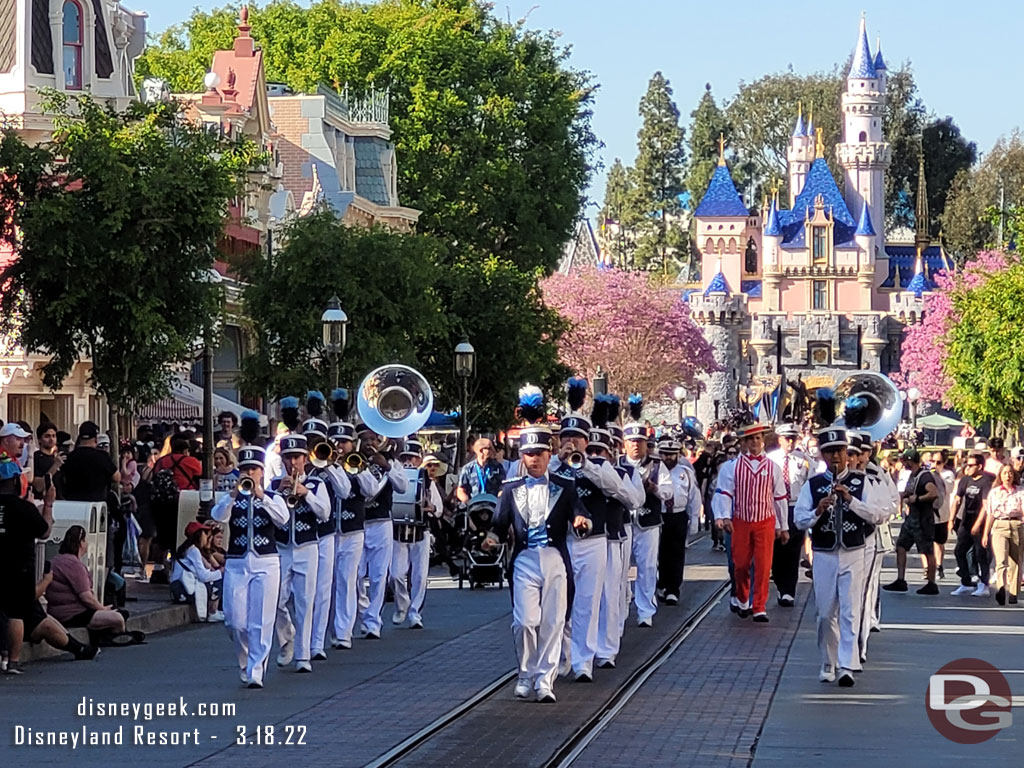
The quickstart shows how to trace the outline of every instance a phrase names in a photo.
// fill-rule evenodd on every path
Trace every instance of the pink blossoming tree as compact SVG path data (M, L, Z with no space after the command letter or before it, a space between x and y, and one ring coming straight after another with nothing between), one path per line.
M610 391L624 393L638 391L651 400L670 396L674 386L682 385L692 393L697 391L699 375L720 369L713 359L711 348L694 322L679 290L655 284L646 273L589 268L566 275L556 273L540 283L545 303L560 313L570 326L558 345L561 362L592 381L599 365L608 373Z
M925 318L920 324L908 327L905 332L901 350L900 375L892 377L902 386L918 388L923 399L950 406L948 395L953 383L944 368L947 352L946 338L949 332L960 319L954 310L952 294L957 290L974 288L984 283L990 275L1007 267L1007 257L1000 251L984 251L978 253L976 259L967 263L962 271L952 274L943 271L932 276L937 288L924 295Z

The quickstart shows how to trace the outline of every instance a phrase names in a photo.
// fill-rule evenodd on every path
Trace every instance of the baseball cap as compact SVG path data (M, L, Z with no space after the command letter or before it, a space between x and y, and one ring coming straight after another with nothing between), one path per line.
M23 439L27 438L31 435L14 422L9 422L0 429L0 438L4 437L13 436Z
M919 451L915 448L907 448L901 455L902 460L910 461L916 463L920 462L921 459Z
M211 527L198 521L191 521L186 527L184 532L186 538L190 538L199 531L204 530L209 530Z
M99 427L95 422L89 421L84 421L79 428L79 439L95 439L99 433Z

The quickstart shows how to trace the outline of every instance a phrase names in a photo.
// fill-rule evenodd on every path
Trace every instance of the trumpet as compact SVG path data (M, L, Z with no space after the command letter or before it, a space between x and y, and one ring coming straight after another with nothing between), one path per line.
M586 457L582 452L574 451L568 456L567 463L570 468L576 470L581 469L584 465Z
M239 495L246 496L250 496L254 492L255 486L255 482L250 476L244 476L239 481L236 487L236 490Z
M299 476L297 472L291 476L292 485L291 486L291 493L285 498L286 506L291 510L297 507L301 502L301 498L295 491L296 486L299 484Z
M314 467L323 468L328 466L333 462L335 457L333 447L327 442L320 442L313 449L310 461Z
M353 452L345 456L342 462L342 467L347 474L356 475L365 470L366 462L361 454Z

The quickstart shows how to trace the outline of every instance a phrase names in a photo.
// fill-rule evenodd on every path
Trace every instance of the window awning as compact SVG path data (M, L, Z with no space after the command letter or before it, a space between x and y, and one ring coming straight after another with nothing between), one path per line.
M172 385L170 396L141 410L136 417L138 421L201 422L203 415L203 389L185 379L177 379ZM239 419L245 407L219 395L213 394L213 408L214 414L224 411L234 413Z

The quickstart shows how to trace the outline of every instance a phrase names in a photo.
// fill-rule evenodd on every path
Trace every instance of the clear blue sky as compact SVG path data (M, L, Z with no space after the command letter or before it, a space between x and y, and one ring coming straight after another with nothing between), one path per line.
M685 124L707 81L720 101L733 95L738 84L791 66L798 74L828 69L845 60L855 43L861 10L866 11L870 41L881 36L883 53L890 68L908 59L912 63L921 95L929 109L941 116L952 115L966 136L985 153L998 137L1024 125L1024 104L1019 95L1020 54L1024 41L1024 17L1012 3L989 0L958 1L934 0L835 2L792 0L783 4L735 0L726 3L668 0L495 0L495 12L516 19L527 13L530 27L560 30L564 43L571 45L573 66L592 72L599 85L593 127L605 145L600 157L607 167L617 156L630 164L635 156L638 102L652 73L660 69L670 80ZM125 0L126 5L150 13L150 30L156 31L185 19L193 6L208 8L225 5L217 0ZM603 197L603 171L592 185L591 197Z

